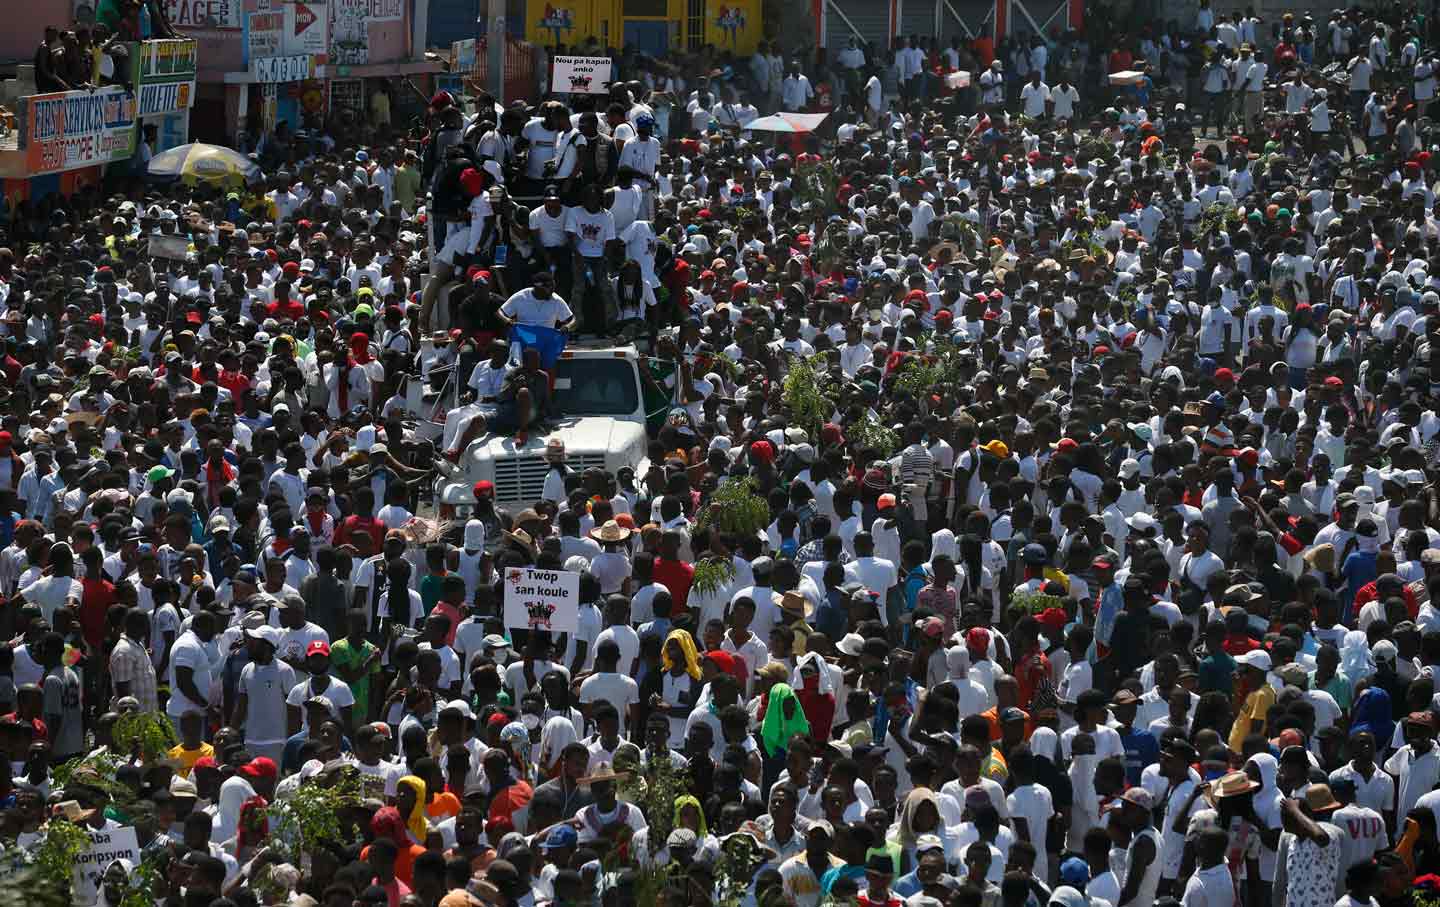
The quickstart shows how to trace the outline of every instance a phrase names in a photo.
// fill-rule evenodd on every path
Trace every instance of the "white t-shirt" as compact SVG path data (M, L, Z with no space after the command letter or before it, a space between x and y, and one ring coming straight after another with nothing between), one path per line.
M1051 100L1050 88L1043 83L1037 84L1028 82L1021 88L1021 97L1024 113L1027 117L1038 118L1045 116L1047 103Z
M293 668L276 657L268 664L262 665L252 662L244 666L240 674L238 692L247 695L247 706L244 729L247 741L262 744L274 744L288 739L286 709L287 694L295 684L295 673Z
M626 673L595 673L582 682L579 694L580 703L608 702L616 707L623 721L629 706L638 703L638 683ZM621 667L628 664L622 656Z
M1077 88L1071 84L1063 87L1053 87L1050 92L1050 98L1053 103L1053 117L1068 119L1074 116L1075 107L1079 102L1080 98Z
M287 705L296 707L301 709L302 730L308 730L308 711L303 708L304 703L313 697L321 697L330 702L334 715L338 718L341 714L341 709L352 706L355 701L352 691L346 683L332 676L327 687L323 691L316 689L313 677L292 686L286 700Z
M44 620L52 625L55 611L72 599L77 602L81 599L83 592L82 583L70 576L51 575L42 577L20 590L26 601L40 607Z
M563 207L557 216L551 217L542 205L532 210L529 217L529 228L539 234L541 244L547 248L552 248L564 246L566 242L566 230L567 212Z
M500 313L521 324L554 328L559 324L573 318L573 314L567 303L553 292L549 299L539 299L534 294L533 289L527 288L514 293L501 307Z
M167 680L171 689L171 695L167 705L167 714L173 718L177 718L189 710L202 710L202 705L189 699L180 688L176 678L178 669L183 667L191 669L195 687L203 695L207 695L212 683L212 664L210 654L206 646L193 631L187 631L177 638L171 650L171 656Z
M616 238L614 218L610 211L604 210L594 213L590 212L583 207L574 207L567 211L565 227L566 232L576 236L576 252L583 258L600 258L604 253L606 243Z

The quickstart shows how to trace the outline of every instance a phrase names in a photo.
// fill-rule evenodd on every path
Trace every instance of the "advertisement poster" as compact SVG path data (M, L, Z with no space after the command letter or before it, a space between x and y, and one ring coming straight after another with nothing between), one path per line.
M170 113L190 108L194 99L196 84L194 80L184 82L174 82L139 85L137 116L145 117Z
M403 0L371 0L371 6L370 21L375 22L390 22L401 21L403 17Z
M197 72L197 42L193 40L160 40L144 42L136 45L139 68L138 79L143 82L193 80Z
M328 9L323 2L287 4L284 8L284 23L280 53L284 55L312 55L320 58L317 62L325 62L324 58L328 51Z
M171 25L176 28L189 28L203 27L229 29L241 29L243 25L243 0L161 0L162 7Z
M280 56L283 52L283 38L286 18L284 12L271 10L249 14L246 30L246 63L252 60Z
M371 11L371 0L332 0L329 62L339 65L363 65L369 62L368 21Z
M507 628L569 633L575 632L578 627L579 593L579 574L574 572L520 568L507 568L505 572L504 595L504 621Z
M122 87L116 86L91 91L64 92L26 97L22 110L21 146L26 155L27 169L30 175L57 172L127 159L133 152L135 135L136 97Z
M611 72L611 59L606 57L555 56L551 84L554 91L558 93L587 94L605 94L609 91Z

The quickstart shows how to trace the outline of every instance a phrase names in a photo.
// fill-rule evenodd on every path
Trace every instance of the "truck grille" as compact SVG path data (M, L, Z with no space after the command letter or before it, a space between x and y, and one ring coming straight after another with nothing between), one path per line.
M524 455L496 460L494 464L495 476L495 497L498 502L518 502L531 503L539 500L543 492L544 481L550 466L542 455ZM586 454L566 458L566 466L580 473L591 467L605 468L605 456L601 454Z

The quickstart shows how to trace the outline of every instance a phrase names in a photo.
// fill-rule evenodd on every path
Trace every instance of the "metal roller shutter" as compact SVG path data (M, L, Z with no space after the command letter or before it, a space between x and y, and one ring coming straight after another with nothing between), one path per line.
M826 29L827 47L833 52L848 46L850 38L858 31L861 38L870 44L880 56L889 48L888 36L890 7L886 0L825 0L829 5L826 17Z

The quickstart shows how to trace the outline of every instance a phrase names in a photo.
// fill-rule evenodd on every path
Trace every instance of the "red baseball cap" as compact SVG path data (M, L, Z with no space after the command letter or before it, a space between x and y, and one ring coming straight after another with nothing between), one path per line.
M1218 369L1214 372L1214 380L1218 382L1224 382L1233 383L1235 379L1234 373L1231 369L1222 367Z
M238 769L240 774L250 779L265 778L275 778L278 774L278 768L275 762L267 757L256 757Z
M1055 451L1065 453L1072 452L1078 449L1078 444L1074 439L1066 437L1061 439L1055 446Z
M966 632L965 637L965 641L968 648L979 650L983 650L988 648L990 641L990 632L984 628L976 627Z
M317 640L311 642L307 647L305 653L306 657L317 654L329 657L331 652L329 643L323 640Z
M493 497L494 493L494 483L485 479L475 482L472 490L476 498L485 497Z

